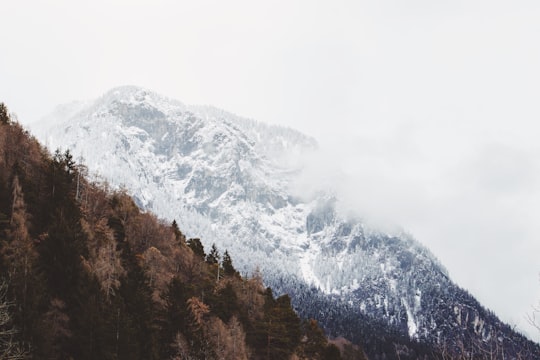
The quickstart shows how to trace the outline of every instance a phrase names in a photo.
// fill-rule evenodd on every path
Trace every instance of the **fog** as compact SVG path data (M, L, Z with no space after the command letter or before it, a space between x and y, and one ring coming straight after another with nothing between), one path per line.
M313 136L320 142L320 155L309 163L306 188L315 189L323 184L337 189L343 211L354 211L382 224L398 224L431 249L447 268L454 280L512 325L528 331L524 317L540 296L540 246L537 216L540 212L538 124L540 89L540 5L535 1L369 1L275 1L262 4L248 1L38 1L21 1L3 3L0 27L0 97L24 124L37 121L59 103L98 97L112 87L128 84L143 86L189 104L209 104L265 122L289 126Z

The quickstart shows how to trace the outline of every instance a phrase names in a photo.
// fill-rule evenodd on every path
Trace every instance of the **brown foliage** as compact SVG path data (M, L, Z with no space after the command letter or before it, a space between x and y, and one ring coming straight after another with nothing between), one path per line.
M147 279L153 296L149 306L141 305L142 311L138 307L124 325L132 331L138 331L135 325L141 318L149 322L157 320L155 315L166 306L161 296L174 276L186 284L186 297L191 296L186 303L184 297L180 308L189 310L189 324L177 334L175 328L167 338L175 351L174 359L184 359L211 354L220 359L249 359L252 355L246 341L245 327L252 330L265 319L265 290L260 272L256 271L252 278L246 280L236 276L227 276L216 282L215 269L219 264L209 265L186 245L185 238L178 227L163 223L154 215L142 212L125 190L111 193L106 184L91 183L85 178L86 168L79 164L69 171L76 171L67 191L81 211L80 223L82 230L85 251L81 257L85 270L97 279L108 301L114 296L122 297L117 292L127 274L126 269L139 268L133 265L135 259L147 273L133 280L146 284ZM37 255L32 237L47 236L49 216L40 216L41 226L36 226L41 209L36 204L47 204L51 191L48 178L52 162L47 152L19 125L10 120L8 124L0 124L0 187L4 198L2 230L7 229L5 241L0 248L11 277L25 275L31 271ZM70 341L77 338L76 329L69 327L76 323L77 315L70 306L68 297L62 300L56 297L43 302L43 310L32 324L37 326L37 333L48 334L40 348L44 354L54 354L55 358L67 358ZM218 318L221 303L220 292L230 284L237 298L226 304L233 309L227 317ZM26 206L23 190L32 201ZM126 297L123 301L132 305L138 303ZM128 294L138 296L137 287ZM152 326L141 327L152 332ZM148 318L140 316L148 310ZM33 229L28 212L32 213ZM229 292L228 301L235 297ZM205 302L215 307L214 312ZM107 301L105 307L115 303ZM143 289L141 294L150 294ZM152 342L145 338L144 342Z
M207 314L208 314L210 310L208 306L202 302L199 298L195 297L191 297L193 298L188 299L187 304L188 302L188 307L198 327L202 327L204 323L204 319Z
M38 142L25 131L19 123L12 123L11 125L5 126L0 126L0 179L7 183L9 174L13 173L13 168L29 177L37 178L42 176L42 162L44 157L48 155L46 151L40 146Z
M224 324L218 317L212 317L208 322L207 329L209 337L212 339L212 343L214 347L217 358L227 360L247 360L250 355L245 343L245 333L240 323L237 318L234 316L230 319L228 324Z
M35 248L28 231L28 216L21 187L17 176L14 177L12 189L12 208L11 217L7 233L7 241L0 248L1 254L6 264L8 264L8 276L19 286L18 293L20 295L22 304L26 304L29 280L37 255Z
M87 242L89 253L89 259L84 262L87 267L97 278L103 291L106 295L107 301L120 286L120 278L126 274L121 262L121 253L117 249L117 243L112 230L107 224L107 219L103 217L92 224L82 220L82 225L87 235L88 240Z
M190 349L189 344L183 334L177 333L171 346L174 352L174 354L170 360L189 360L194 359L190 355Z
M162 300L161 295L166 288L173 276L169 268L169 259L164 256L156 247L151 246L142 254L149 278L150 286L154 291L153 294L153 299L157 302Z
M96 224L103 219L107 219L112 213L112 211L106 185L91 184L87 183L85 179L80 180L83 185L81 187L81 209L88 223Z
M265 290L260 272L257 270L250 279L237 282L233 287L241 306L242 307L247 310L248 316L257 320L261 320L264 316L264 309L265 299L263 295Z
M70 320L68 316L65 312L65 304L61 299L53 298L49 305L49 310L44 315L41 326L43 327L43 331L47 331L48 336L46 337L47 341L43 346L47 353L54 354L59 358L64 358L66 355L62 353L63 345L62 343L69 339L72 335L69 324Z
M27 355L18 342L16 342L14 338L18 331L12 326L11 304L7 302L7 284L3 280L0 284L0 359L8 359L13 360L24 359Z

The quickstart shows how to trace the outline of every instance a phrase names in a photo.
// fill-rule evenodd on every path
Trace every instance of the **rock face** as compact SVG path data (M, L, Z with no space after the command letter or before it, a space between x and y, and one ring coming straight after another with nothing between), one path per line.
M105 179L114 187L125 187L134 197L139 206L171 221L175 218L187 236L200 236L207 249L214 242L221 251L228 250L241 272L249 274L259 267L267 283L279 291L292 294L295 306L302 315L317 318L332 336L343 335L364 345L373 356L382 354L414 357L411 348L414 340L445 351L504 348L508 355L526 347L533 358L539 354L537 347L502 323L467 293L452 282L444 268L428 250L403 231L389 234L368 226L359 219L342 217L336 209L337 198L325 191L307 201L295 196L291 188L302 171L298 158L316 151L317 145L314 140L291 129L266 125L210 107L191 107L138 87L124 87L111 90L95 102L64 105L31 130L50 148L70 149L76 158L80 156L92 172ZM380 333L395 343L407 344L406 350L386 349Z

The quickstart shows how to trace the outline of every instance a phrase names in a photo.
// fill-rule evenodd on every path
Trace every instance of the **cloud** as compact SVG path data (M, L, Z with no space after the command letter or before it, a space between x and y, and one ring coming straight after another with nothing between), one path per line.
M339 200L339 210L347 214L353 213L388 231L398 224L429 247L449 270L453 279L506 321L522 330L534 335L524 318L539 297L540 283L538 283L540 243L537 239L540 227L536 217L540 212L540 150L534 143L526 142L528 125L519 121L499 123L499 130L488 136L476 136L490 126L489 122L479 120L472 124L440 122L441 127L434 127L432 123L419 121L388 121L384 125L358 124L354 131L356 138L343 131L342 136L322 142L320 150L307 161L304 176L297 186L306 197L322 188L332 188ZM517 136L514 130L518 124L524 133Z

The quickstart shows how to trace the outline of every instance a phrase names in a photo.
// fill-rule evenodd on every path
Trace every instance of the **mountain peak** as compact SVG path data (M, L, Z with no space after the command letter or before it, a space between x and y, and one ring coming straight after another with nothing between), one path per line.
M334 202L321 197L304 201L297 199L289 188L302 171L297 162L286 163L295 152L311 151L317 146L314 140L294 130L262 124L212 107L191 107L139 87L126 86L112 89L92 104L84 106L66 122L49 123L47 128L37 134L51 147L68 147L75 156L82 155L91 171L98 172L114 187L126 186L139 206L169 220L176 219L188 235L200 236L205 246L215 243L219 248L228 250L245 274L259 267L266 275L265 281L279 292L297 293L303 288L305 292L292 297L296 307L302 309L303 316L318 318L332 336L346 335L353 340L361 340L352 322L362 323L358 316L374 318L410 338L434 343L440 341L460 342L467 336L475 336L480 341L499 337L503 325L497 318L484 310L477 301L450 280L446 271L430 251L420 245L410 236L383 233L356 219L345 218L336 211ZM334 314L341 314L341 322L350 322L351 327L345 335L335 328ZM318 299L332 308L327 312L310 312L312 302Z
M168 98L145 88L131 85L124 86L120 86L112 89L95 101L94 107L90 110L95 111L99 109L104 109L109 110L114 105L122 104L122 107L146 109L150 109L153 108L165 113L175 112L177 113L186 111L186 106L179 101ZM133 111L130 115L136 115Z
M105 100L106 99L112 101L114 100L126 102L128 101L139 102L143 102L152 98L164 98L164 96L160 95L155 92L143 87L134 85L121 85L113 88L104 93L100 98Z

